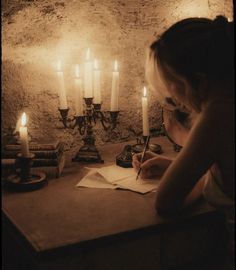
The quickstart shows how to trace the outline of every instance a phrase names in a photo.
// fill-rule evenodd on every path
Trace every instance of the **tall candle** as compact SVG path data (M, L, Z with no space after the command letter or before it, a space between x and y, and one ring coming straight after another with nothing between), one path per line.
M94 65L94 98L93 103L96 104L101 104L101 82L100 75L101 77L101 72L98 68L98 63L96 59L95 58Z
M79 65L76 65L75 68L75 77L74 81L75 85L75 104L76 116L83 116L83 103L82 86L82 80L80 76Z
M27 129L26 124L27 121L25 111L22 115L21 120L21 125L19 129L20 139L21 147L21 151L22 157L29 157L29 148L28 137L28 133Z
M90 50L88 47L86 54L86 59L84 71L84 97L87 98L92 98L93 96L93 88L92 73L93 65L91 61L90 60Z
M118 65L117 61L115 61L114 66L114 70L112 76L112 84L111 101L111 111L118 111L118 104L119 88L119 76Z
M142 105L142 110L143 126L143 136L149 136L149 127L148 110L148 105L147 94L147 90L145 86L143 90Z
M59 99L59 105L60 109L66 109L68 108L66 96L66 93L64 81L64 74L61 68L61 61L59 60L57 64L57 69L56 71L58 79L58 83Z

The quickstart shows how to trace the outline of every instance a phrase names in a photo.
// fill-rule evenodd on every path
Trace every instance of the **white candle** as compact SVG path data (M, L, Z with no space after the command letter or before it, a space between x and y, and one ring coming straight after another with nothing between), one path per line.
M75 85L75 104L76 116L83 116L83 103L82 86L82 80L80 76L79 65L76 65L75 68L75 81L74 79Z
M92 73L93 65L91 61L90 60L90 50L88 47L86 55L86 59L84 71L84 97L87 98L92 98L93 96L93 88Z
M143 136L149 136L149 127L148 110L148 105L147 94L147 90L145 86L143 90L142 105L142 110L143 126Z
M21 147L21 151L22 157L29 157L29 148L28 137L28 133L26 125L26 116L25 111L22 115L21 120L21 125L19 129L20 139Z
M114 66L114 70L112 76L112 84L111 101L111 111L118 111L118 104L119 88L119 74L117 61L115 61Z
M64 75L62 70L61 69L61 61L59 60L57 64L57 69L56 71L58 79L58 83L59 99L59 108L62 109L66 109L68 108L66 96L66 93L64 81Z
M98 63L96 59L95 58L94 65L94 98L93 103L96 104L101 104L101 82L100 75L101 77L101 72L98 68Z

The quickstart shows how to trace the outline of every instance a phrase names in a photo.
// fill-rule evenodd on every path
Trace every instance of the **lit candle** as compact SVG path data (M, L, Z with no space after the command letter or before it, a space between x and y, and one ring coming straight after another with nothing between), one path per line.
M95 58L94 65L94 98L93 103L96 104L101 104L101 79L100 81L101 72L98 68L98 63L96 59Z
M76 116L82 116L83 114L83 103L82 86L82 81L80 76L79 65L76 65L75 68L75 81L74 79L75 85L75 104Z
M28 133L26 125L26 116L25 111L22 115L21 120L21 125L19 129L20 139L21 147L21 151L22 157L29 157L29 150L28 137Z
M59 60L57 64L57 69L56 71L58 79L58 83L59 99L59 108L62 109L66 109L68 108L66 96L66 93L64 81L64 75L62 70L61 69L61 61Z
M142 110L143 126L143 136L149 136L149 127L148 110L148 105L147 94L147 90L145 86L143 90L142 105Z
M114 64L114 69L112 77L112 84L111 101L111 111L118 111L118 104L119 88L119 77L118 64L116 60Z
M84 73L84 97L87 98L92 98L93 96L93 88L92 73L93 65L91 61L90 60L90 50L88 47L86 54L86 59Z

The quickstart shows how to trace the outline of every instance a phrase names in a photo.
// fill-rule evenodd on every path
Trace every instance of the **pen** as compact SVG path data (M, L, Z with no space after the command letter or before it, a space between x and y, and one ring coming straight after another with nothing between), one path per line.
M150 136L147 136L147 137L144 149L143 150L140 162L142 164L144 158L147 148L147 147L149 143ZM141 171L141 167L140 167L138 172L137 175L136 180L137 180Z

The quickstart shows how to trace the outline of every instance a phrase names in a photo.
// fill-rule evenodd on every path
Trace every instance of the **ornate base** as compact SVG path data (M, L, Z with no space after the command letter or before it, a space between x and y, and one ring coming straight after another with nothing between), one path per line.
M148 150L153 152L159 154L163 153L161 146L162 145L156 144L149 144L148 149ZM138 153L142 152L145 145L143 144L135 144L137 145L133 145L132 148L133 152Z
M36 190L41 188L47 183L46 176L44 173L39 172L35 172L35 173L30 174L30 179L26 181L22 181L20 175L15 174L8 177L6 181L6 187L12 190L17 191L29 191Z
M127 168L131 168L132 166L132 146L130 145L126 145L123 150L120 154L116 156L116 165L117 165L121 167Z
M94 145L85 145L81 147L76 155L72 160L74 162L80 162L97 163L104 163L104 161L102 160L100 155L97 149Z

